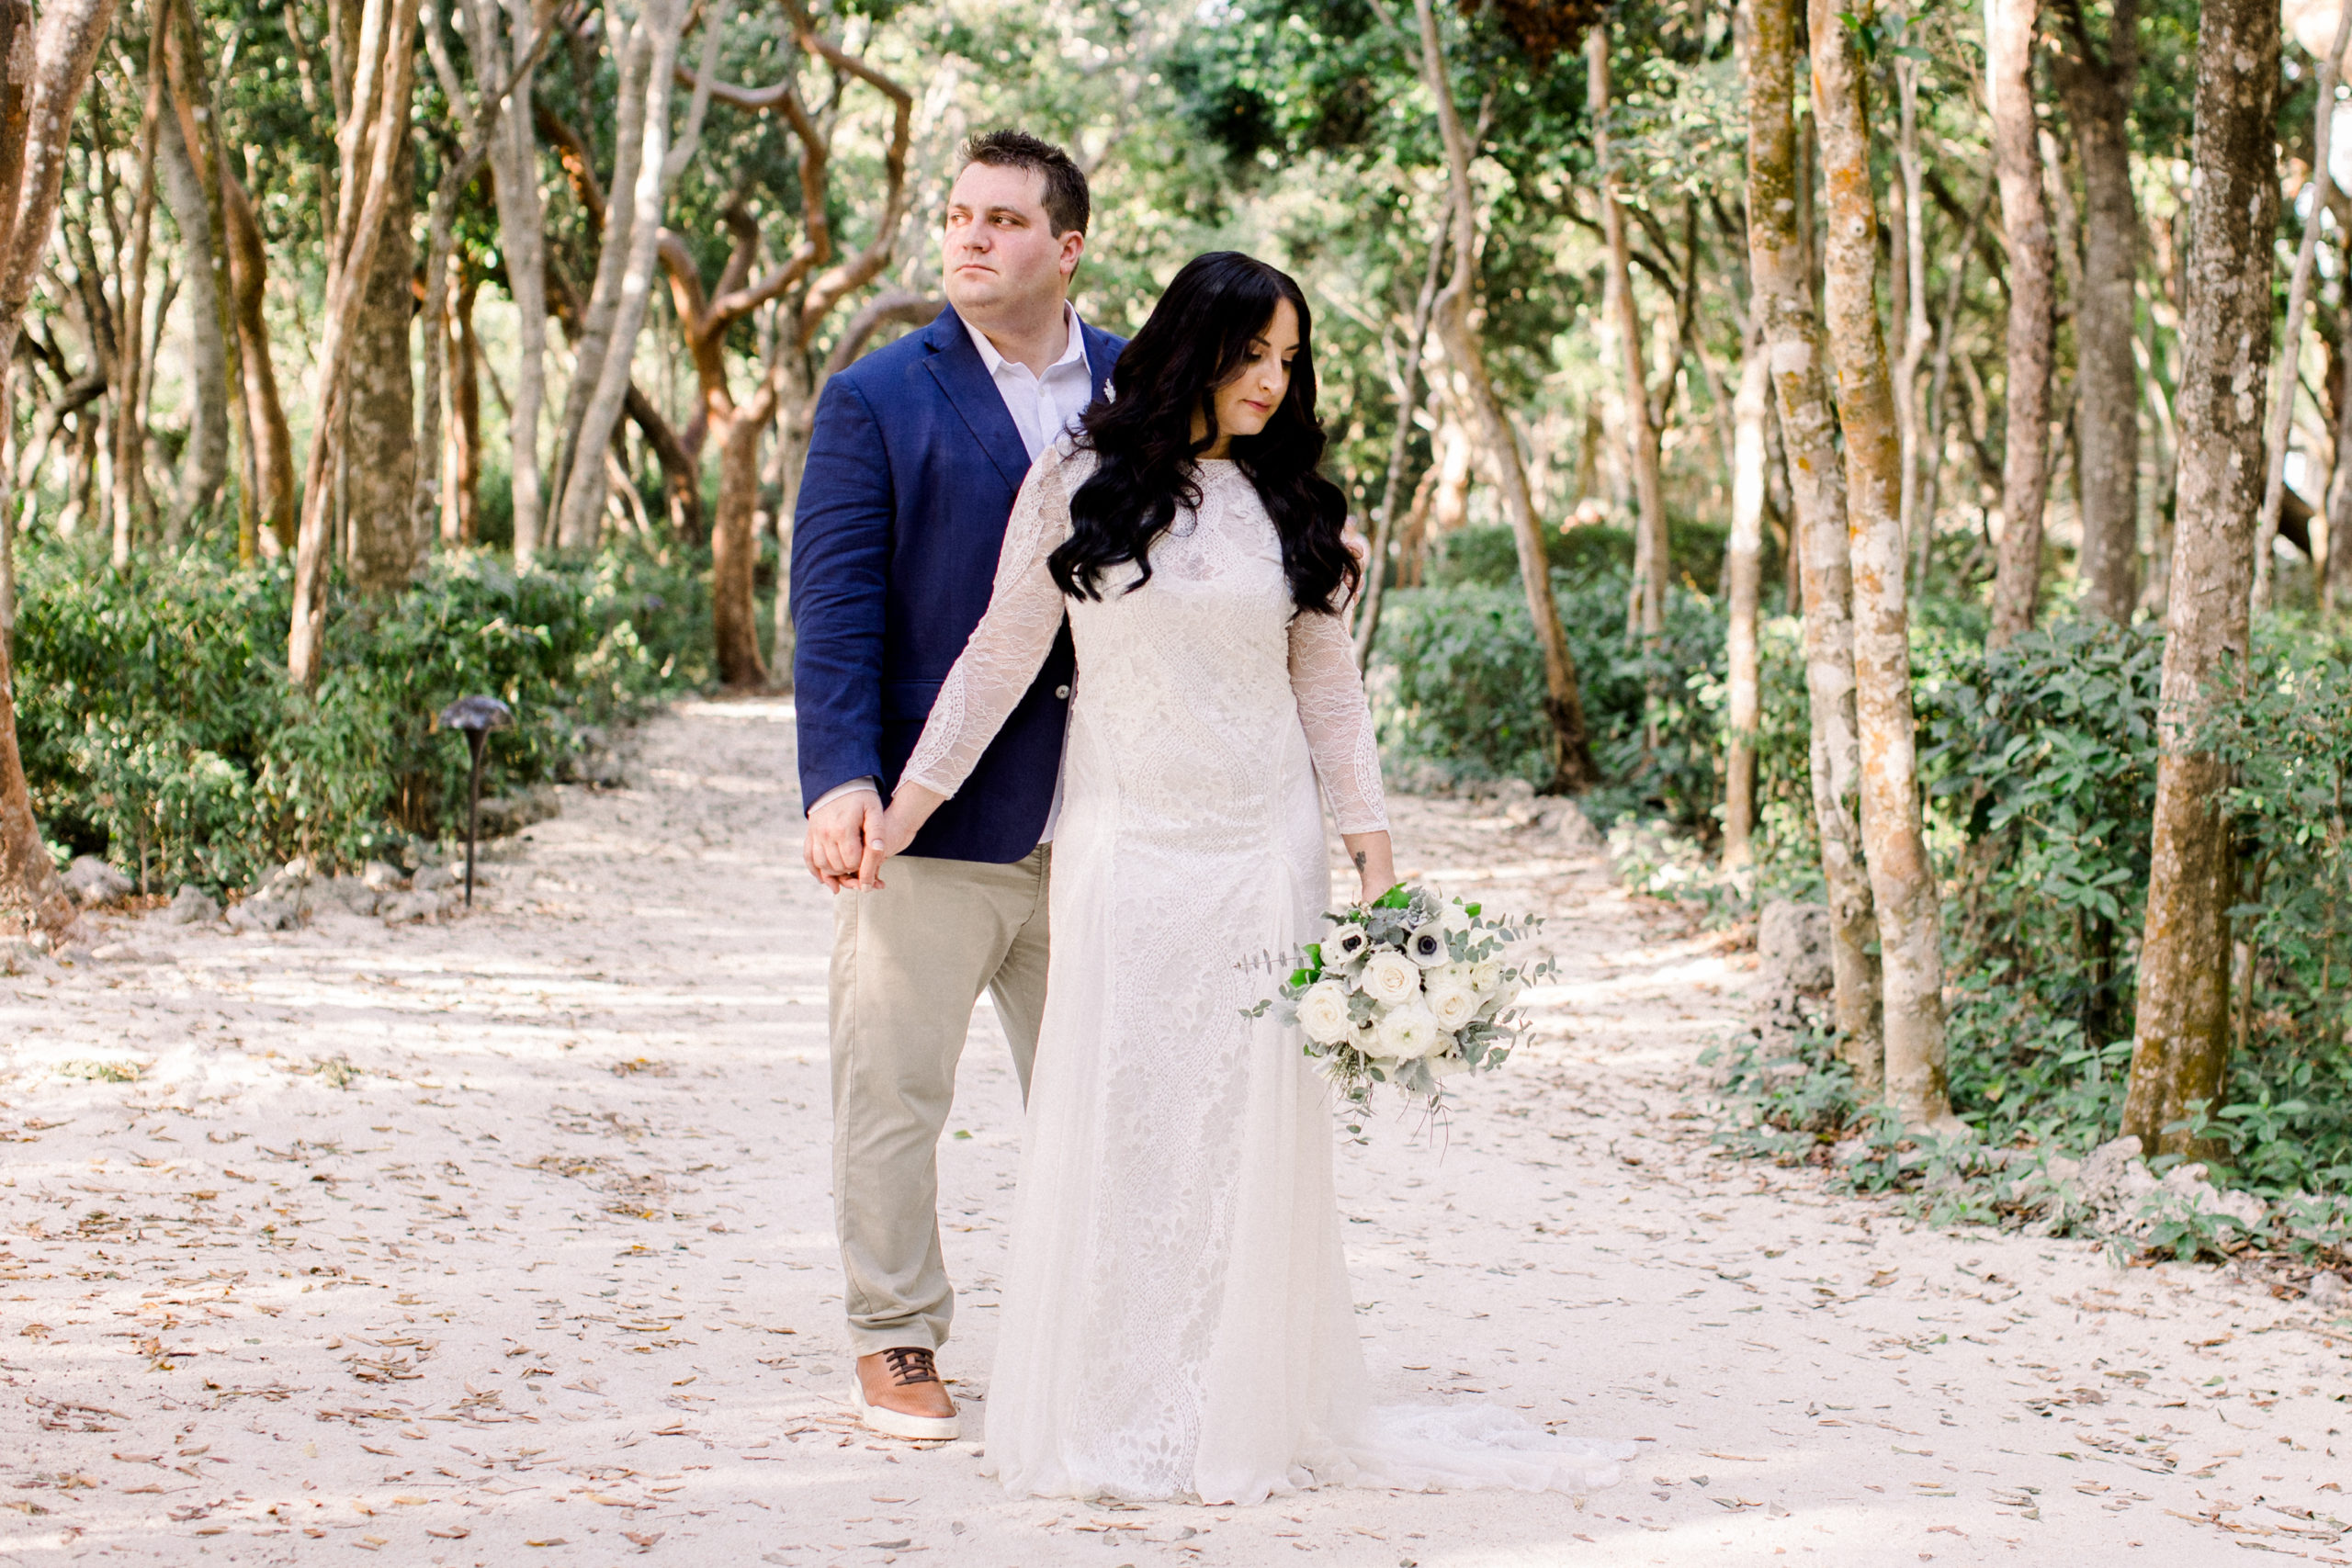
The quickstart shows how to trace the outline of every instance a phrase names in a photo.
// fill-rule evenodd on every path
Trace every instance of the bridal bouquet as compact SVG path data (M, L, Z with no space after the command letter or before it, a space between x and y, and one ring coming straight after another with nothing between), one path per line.
M1447 1077L1500 1066L1523 1021L1512 1006L1524 985L1549 977L1555 966L1548 958L1529 967L1506 963L1507 948L1541 923L1535 917L1498 918L1422 886L1399 885L1368 906L1327 912L1334 933L1298 951L1278 995L1248 1010L1253 1018L1272 1010L1306 1034L1306 1050L1347 1100L1368 1110L1374 1085L1388 1082L1435 1105Z

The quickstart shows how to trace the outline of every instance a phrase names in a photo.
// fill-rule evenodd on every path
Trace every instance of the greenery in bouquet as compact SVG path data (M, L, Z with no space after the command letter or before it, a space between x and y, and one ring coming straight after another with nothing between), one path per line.
M1549 977L1555 966L1549 958L1528 966L1506 961L1510 947L1540 926L1540 918L1487 916L1480 905L1445 897L1427 886L1398 885L1369 905L1327 912L1333 933L1291 955L1279 993L1248 1010L1254 1018L1274 1009L1280 1021L1301 1029L1306 1051L1346 1100L1367 1111L1375 1085L1389 1084L1435 1108L1448 1077L1500 1066L1523 1022L1514 1004L1524 987Z

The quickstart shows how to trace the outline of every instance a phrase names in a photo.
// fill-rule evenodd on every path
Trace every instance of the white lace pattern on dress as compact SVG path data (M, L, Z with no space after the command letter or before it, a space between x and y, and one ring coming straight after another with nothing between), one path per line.
M1101 601L1065 600L1045 562L1069 528L1068 502L1094 459L1063 446L1034 466L1010 522L990 608L946 681L903 777L952 795L1029 685L1067 614L1078 654L1051 883L1049 990L1031 1089L985 1437L989 1463L1014 1493L1245 1502L1309 1484L1494 1485L1583 1490L1609 1483L1630 1448L1567 1441L1492 1408L1371 1408L1333 1195L1330 1099L1289 1027L1245 1014L1268 983L1248 962L1313 938L1331 891L1318 785L1342 831L1386 826L1372 726L1342 623L1293 609L1274 527L1248 477L1229 462L1201 465L1202 499L1154 546L1148 583L1114 570Z

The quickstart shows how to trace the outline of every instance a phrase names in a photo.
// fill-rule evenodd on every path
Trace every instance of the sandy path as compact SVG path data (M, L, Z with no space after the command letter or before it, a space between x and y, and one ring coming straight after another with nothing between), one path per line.
M683 1564L1086 1563L1545 1564L2233 1562L2246 1544L2336 1564L2352 1477L2352 1333L2205 1269L2114 1270L2082 1244L1907 1231L1881 1207L1710 1153L1690 1100L1697 1052L1740 1025L1750 963L1623 897L1597 863L1458 803L1399 803L1401 860L1457 889L1548 909L1565 976L1514 1069L1467 1089L1442 1152L1390 1123L1340 1158L1368 1358L1387 1396L1497 1399L1579 1431L1643 1439L1625 1485L1591 1498L1320 1493L1248 1509L1012 1501L978 1475L975 1440L928 1450L866 1439L846 1422L826 1177L823 897L798 869L787 706L691 705L646 730L629 791L580 795L498 870L503 904L440 927L392 929L343 916L273 938L122 923L141 958L0 979L0 1553L7 1562L315 1562L360 1547L409 1564L609 1563L639 1552ZM1001 1049L983 1011L943 1166L949 1249L966 1308L947 1363L979 1424L1018 1110ZM74 1075L136 1061L138 1082Z

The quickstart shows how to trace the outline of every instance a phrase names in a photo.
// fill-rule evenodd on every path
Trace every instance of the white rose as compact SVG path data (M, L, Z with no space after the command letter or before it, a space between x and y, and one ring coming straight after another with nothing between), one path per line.
M1357 987L1385 1006L1393 1008L1417 998L1420 988L1420 969L1409 959L1392 949L1374 953L1366 962L1357 980Z
M1430 1010L1417 1001L1392 1010L1380 1021L1378 1028L1379 1054L1384 1057L1401 1061L1419 1058L1450 1047L1451 1036L1441 1031Z
M1484 1000L1472 987L1452 976L1441 976L1434 975L1426 993L1426 1005L1441 1029L1451 1034L1474 1021Z
M1501 982L1501 964L1498 960L1489 959L1464 966L1467 969L1466 978L1469 985L1483 997L1493 993Z
M1470 1064L1456 1053L1450 1051L1428 1060L1428 1068L1433 1079L1442 1080L1471 1071Z
M1319 1044L1332 1045L1350 1038L1351 1024L1348 1004L1348 989L1342 982L1327 978L1310 987L1297 1003L1297 1022L1309 1039Z
M1467 932L1474 929L1473 918L1459 900L1447 900L1442 909L1441 919L1443 929L1450 932Z

